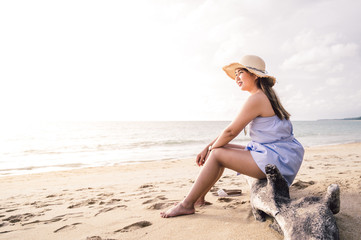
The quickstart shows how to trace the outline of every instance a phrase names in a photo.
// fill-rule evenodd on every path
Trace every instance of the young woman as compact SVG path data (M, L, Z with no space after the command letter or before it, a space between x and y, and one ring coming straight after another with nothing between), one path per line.
M243 57L239 63L232 63L222 68L227 75L236 81L241 90L247 91L251 94L247 100L239 113L229 126L197 156L196 161L199 166L203 166L197 178L190 191L184 200L165 212L160 213L164 218L182 215L191 214L195 212L195 205L201 205L205 203L205 195L217 181L221 176L225 168L231 169L239 173L260 179L265 178L265 166L268 164L273 164L277 166L283 176L290 186L294 179L302 163L304 152L302 145L294 138L292 125L289 119L290 115L283 107L272 87L277 82L275 78L267 74L264 61L260 57L252 55L248 55ZM232 144L228 144L250 123L250 135L252 140L246 147Z

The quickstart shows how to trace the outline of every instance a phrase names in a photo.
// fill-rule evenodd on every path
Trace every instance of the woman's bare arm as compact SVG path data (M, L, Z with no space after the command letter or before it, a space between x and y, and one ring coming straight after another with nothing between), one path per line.
M263 98L261 98L259 94L254 94L249 97L241 110L234 120L230 124L227 128L223 130L223 131L217 139L212 145L212 149L225 146L227 144L237 136L245 127L248 123L261 114L262 106L263 102Z

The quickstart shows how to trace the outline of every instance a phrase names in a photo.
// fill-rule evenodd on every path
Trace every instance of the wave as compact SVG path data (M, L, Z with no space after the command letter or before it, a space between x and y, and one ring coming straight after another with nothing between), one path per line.
M113 151L116 150L128 150L146 148L150 148L158 146L160 147L162 146L166 147L177 146L185 146L203 144L207 144L209 141L201 140L195 140L163 140L141 141L125 143L116 143L94 144L86 144L75 146L77 145L69 146L57 146L56 149L28 149L21 152L21 154L26 155L52 155L67 154L83 152ZM7 154L6 152L2 154Z
M207 141L201 140L160 140L156 141L152 140L154 141L141 141L125 143L100 144L95 145L93 146L87 145L82 147L81 149L87 151L99 151L118 150L129 150L143 148L150 148L156 146L179 146L194 145L208 143Z
M64 152L56 151L58 152L54 151L40 150L36 149L32 149L30 150L26 150L22 153L27 154L61 154Z
M159 146L182 145L188 145L199 144L207 142L208 141L189 139L185 139L183 140L168 140L150 141L144 141L136 142L129 144L128 145L129 148L136 147L144 147Z
M16 167L12 168L0 169L0 176L13 175L15 175L27 173L31 173L46 172L52 169L53 170L62 170L78 168L84 167L88 166L86 164L78 163L71 163L69 164L64 164L50 165L36 166Z

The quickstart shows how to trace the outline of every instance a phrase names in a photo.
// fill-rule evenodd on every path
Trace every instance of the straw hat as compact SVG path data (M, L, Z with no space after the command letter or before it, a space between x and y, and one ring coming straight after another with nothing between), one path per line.
M247 69L250 72L261 78L267 78L271 79L273 83L272 86L276 83L276 78L267 74L265 63L262 58L259 57L254 55L245 55L247 56L243 56L240 62L232 63L223 67L223 69L230 78L234 79L236 78L235 71L236 69L241 68Z

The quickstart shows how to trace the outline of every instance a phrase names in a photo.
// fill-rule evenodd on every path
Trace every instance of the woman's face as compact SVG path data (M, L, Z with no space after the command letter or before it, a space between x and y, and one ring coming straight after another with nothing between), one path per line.
M255 87L255 80L258 77L244 69L236 69L235 72L236 76L235 80L239 87L241 87L241 90L248 91L252 91Z

